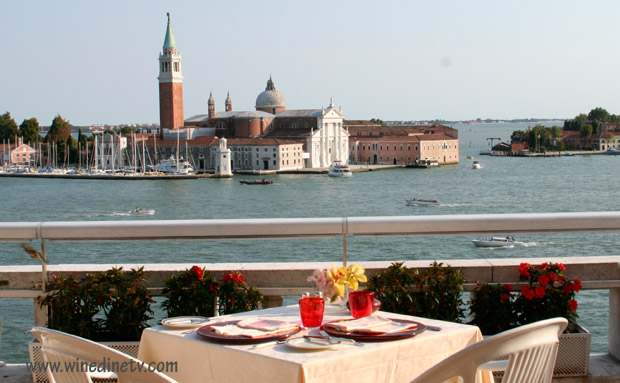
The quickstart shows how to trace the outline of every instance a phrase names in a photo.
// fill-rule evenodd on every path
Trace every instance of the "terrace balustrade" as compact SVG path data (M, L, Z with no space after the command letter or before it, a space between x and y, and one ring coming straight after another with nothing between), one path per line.
M504 214L377 217L253 219L198 220L100 221L52 222L0 222L0 241L25 242L40 241L42 259L46 258L46 241L114 241L220 239L342 237L342 263L347 263L347 236L460 235L465 234L578 232L620 231L620 212L583 212L577 213ZM0 298L33 299L35 325L46 325L45 313L39 309L38 299L45 295L44 286L51 274L81 274L106 270L113 266L122 266L126 268L145 266L148 276L148 284L154 295L161 294L164 278L189 268L194 264L124 264L48 265L43 261L41 266L0 266ZM283 296L297 296L307 288L306 278L317 267L330 268L332 263L230 263L200 264L218 276L229 270L242 270L250 284L258 286L267 299L266 306L281 305ZM567 274L582 281L584 289L609 290L609 318L608 351L614 357L620 360L620 256L544 258L544 261L561 262L567 267ZM515 279L515 268L522 262L536 263L541 259L507 259L450 260L445 262L462 271L468 281L482 280L492 283L509 283L520 285ZM373 262L362 262L369 276L388 267L390 262ZM406 265L411 268L427 268L430 261L407 261ZM465 285L466 290L472 290L475 285L471 283Z

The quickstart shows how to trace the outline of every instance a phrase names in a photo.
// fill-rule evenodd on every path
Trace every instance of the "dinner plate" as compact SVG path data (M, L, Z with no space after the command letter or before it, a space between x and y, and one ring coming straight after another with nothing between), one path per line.
M211 321L211 318L195 316L182 316L178 317L172 317L161 320L161 324L168 328L173 329L189 329L199 327L204 325Z
M339 344L337 343L327 343L323 344L319 343L315 343L304 337L299 337L295 338L291 338L286 341L285 344L290 347L296 349L309 350L313 350L315 351L329 349L333 348Z
M321 329L330 335L340 337L352 339L358 341L375 342L390 341L410 338L425 331L426 327L424 324L414 321L400 319L386 318L398 323L416 324L417 326L415 330L408 330L399 332L379 334L362 334L333 328L325 325L321 326ZM352 320L351 318L346 320Z
M228 336L217 333L212 327L223 325L237 324L241 320L234 320L232 321L225 321L200 327L196 332L201 336L207 340L218 343L231 344L255 344L269 341L278 340L283 341L287 339L292 335L300 331L300 327L298 325L297 327L278 334L273 334L251 338L240 335Z

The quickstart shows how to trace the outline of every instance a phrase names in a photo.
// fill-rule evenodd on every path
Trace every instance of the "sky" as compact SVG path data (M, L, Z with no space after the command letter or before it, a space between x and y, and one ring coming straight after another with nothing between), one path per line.
M1 61L0 114L9 111L17 123L34 116L45 126L58 114L75 125L141 123L159 123L158 62L166 30L166 12L170 12L177 47L182 57L185 118L207 112L207 99L212 91L216 101L216 111L223 111L226 94L230 92L234 110L254 110L255 101L271 74L277 90L285 96L288 109L314 109L329 105L332 96L336 106L341 106L346 119L416 120L439 119L449 120L539 118L571 118L599 106L620 115L620 98L616 89L620 81L620 50L616 46L620 31L620 1L614 0L572 1L518 1L476 0L409 1L237 0L211 2L143 0L121 1L23 1L0 1L2 48Z

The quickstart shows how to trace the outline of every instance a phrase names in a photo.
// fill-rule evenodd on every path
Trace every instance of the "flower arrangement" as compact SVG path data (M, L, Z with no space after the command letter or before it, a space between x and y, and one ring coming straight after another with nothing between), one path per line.
M251 287L246 284L244 275L239 272L231 272L223 275L222 281L218 281L210 272L196 265L180 274L171 276L164 281L165 285L164 293L166 297L162 305L167 311L168 316L215 316L216 301L219 307L218 313L222 315L258 309L263 301L263 297L256 287Z
M222 281L219 286L218 294L219 300L219 314L229 314L259 309L264 300L263 296L257 288L253 286L248 286L244 279L246 278L240 272L232 272L224 275Z
M326 270L317 268L310 277L306 278L308 282L313 282L316 290L321 291L326 299L333 303L341 300L346 299L345 294L347 288L356 291L359 287L359 282L366 282L365 269L360 265L352 264L347 267L342 267L338 268L334 263L333 269Z
M166 310L169 317L180 316L203 316L210 317L215 315L216 299L219 286L218 282L212 274L204 269L194 265L193 267L177 275L173 275L164 281L165 287L162 293L167 296L161 306Z
M471 302L472 323L480 327L483 334L490 335L515 327L554 317L563 317L569 320L569 332L575 326L575 322L578 317L576 310L578 305L574 295L582 289L581 282L577 279L571 280L564 275L565 269L564 264L547 262L539 265L532 265L528 263L520 263L519 268L520 280L528 282L519 291L515 291L511 285L490 285L485 282L479 282Z
M146 274L142 268L132 270L125 272L122 267L111 269L101 273L87 275L79 280L71 276L53 276L46 288L49 293L41 302L41 306L48 306L48 327L98 341L121 340L139 340L143 329L147 326L147 322L151 317L152 311L149 305L153 302L146 287Z
M563 264L547 262L535 267L527 263L521 263L519 267L520 280L527 281L529 285L521 287L521 294L515 299L515 307L519 315L519 324L526 324L554 317L564 317L573 325L578 317L576 310L578 305L574 295L582 289L580 279L571 280L564 275L565 268Z

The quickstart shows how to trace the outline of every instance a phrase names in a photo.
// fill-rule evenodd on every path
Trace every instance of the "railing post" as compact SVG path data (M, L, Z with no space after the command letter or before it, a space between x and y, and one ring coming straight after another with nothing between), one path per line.
M40 305L42 297L38 297L33 300L34 318L34 322L35 326L46 327L48 319L47 311L48 307L46 306L43 307Z
M608 349L610 354L616 359L620 360L620 288L609 289L609 310Z

